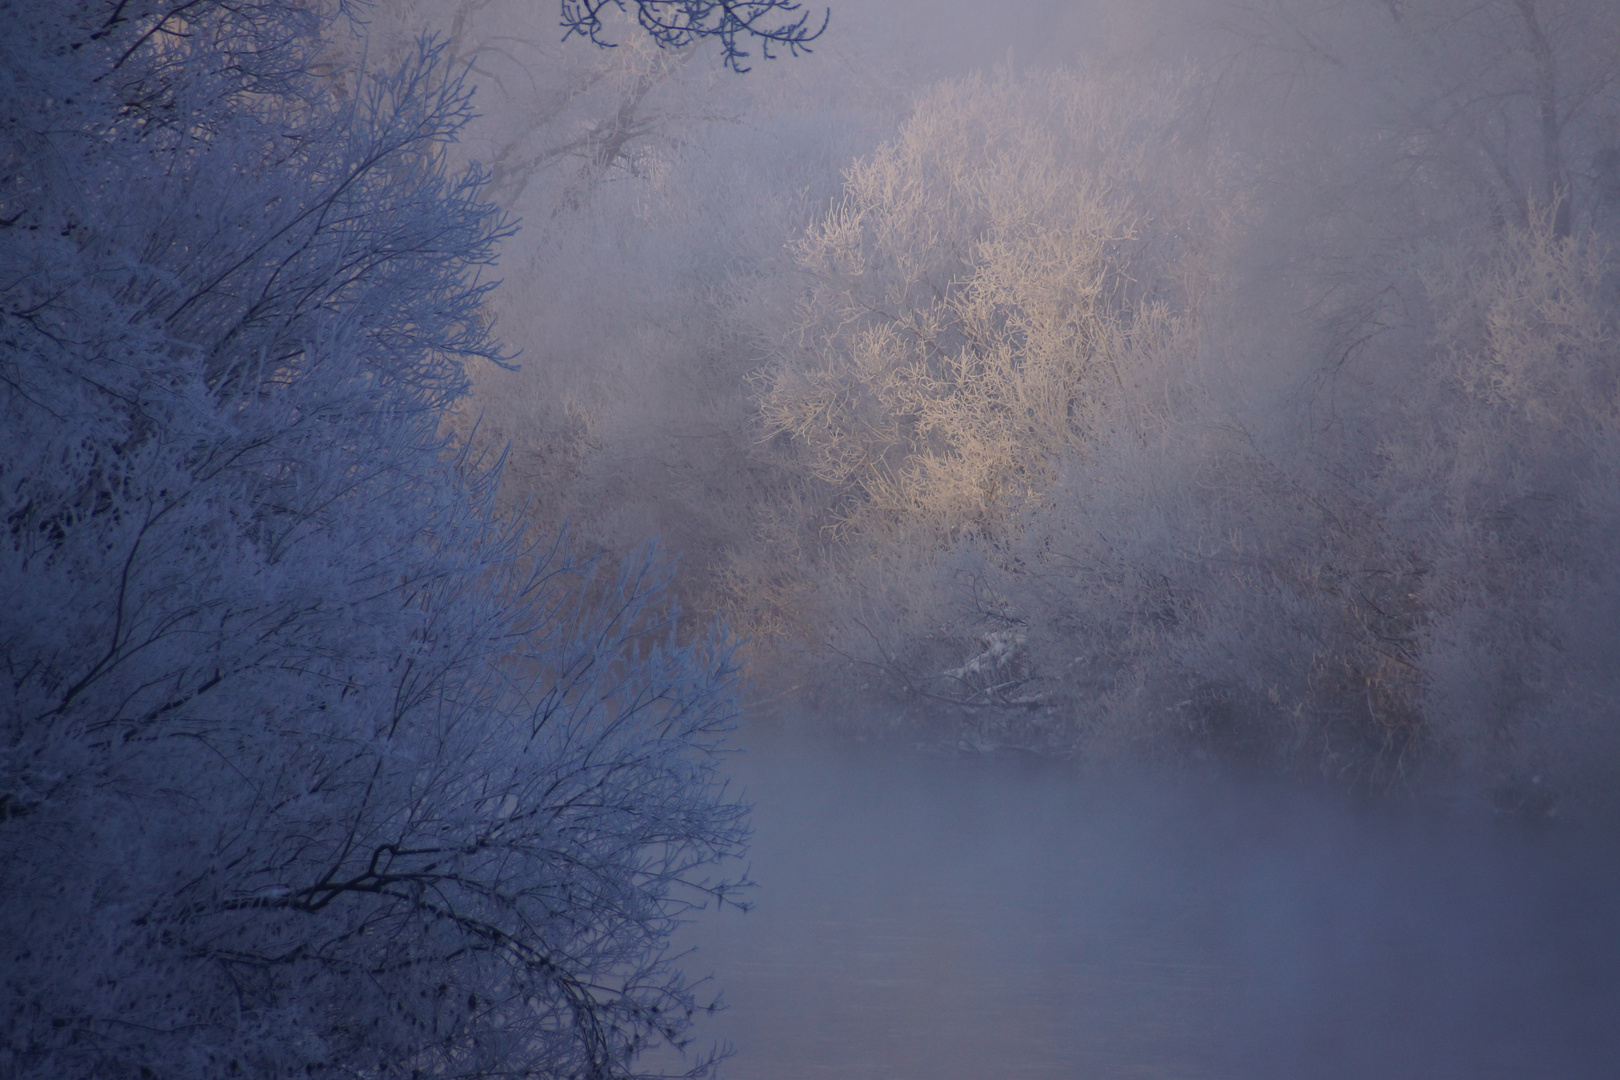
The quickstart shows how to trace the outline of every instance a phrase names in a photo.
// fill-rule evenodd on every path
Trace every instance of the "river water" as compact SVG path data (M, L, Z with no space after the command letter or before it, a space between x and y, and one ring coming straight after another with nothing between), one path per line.
M1529 828L1404 807L1351 805L1345 799L1232 782L1083 781L1063 765L1030 761L943 758L753 734L729 770L754 802L754 911L703 917L681 934L688 973L714 972L728 1008L703 1024L702 1034L735 1046L721 1076L736 1080L980 1080L992 1078L1457 1079L1620 1077L1620 862L1613 832L1588 825Z

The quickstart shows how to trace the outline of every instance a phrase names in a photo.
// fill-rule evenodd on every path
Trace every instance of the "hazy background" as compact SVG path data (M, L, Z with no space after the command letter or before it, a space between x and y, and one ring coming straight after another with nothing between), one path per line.
M1459 783L1497 809L1544 814L1568 793L1603 791L1614 755L1617 589L1608 552L1619 528L1612 225L1620 211L1620 18L1601 2L840 4L813 54L726 74L704 49L661 53L624 27L617 50L564 41L544 4L469 2L400 4L378 13L368 48L385 52L424 30L449 35L479 86L480 118L461 143L524 230L505 247L491 314L523 366L482 372L465 422L509 454L507 493L592 546L626 552L655 532L679 559L688 614L724 617L746 637L760 700L816 700L841 721L922 726L936 742L1026 748L1095 760L1226 756L1375 789Z
M738 1046L732 1076L1598 1077L1616 1056L1615 833L1603 824L1615 774L1620 655L1620 403L1613 246L1620 205L1620 13L1599 0L1474 3L839 3L814 53L727 75L712 52L659 53L626 32L617 51L561 42L548 4L469 1L391 6L372 36L447 33L479 82L481 117L461 146L524 229L506 248L492 314L523 367L481 371L467 425L509 452L507 496L611 553L657 533L681 562L680 593L693 621L722 616L746 636L756 718L774 714L790 733L750 729L734 771L756 801L758 911L691 931L734 1005L711 1029Z

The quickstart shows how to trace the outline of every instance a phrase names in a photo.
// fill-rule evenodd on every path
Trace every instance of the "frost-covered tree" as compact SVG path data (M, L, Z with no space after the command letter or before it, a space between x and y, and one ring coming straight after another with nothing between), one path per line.
M701 1000L666 957L667 932L688 906L731 894L715 867L745 840L744 812L716 778L714 753L733 716L729 649L719 636L677 639L660 562L651 550L606 576L494 507L498 464L456 449L442 424L473 359L503 360L482 309L485 270L508 226L480 197L480 175L450 175L443 149L469 114L468 94L429 44L393 71L314 76L316 50L341 27L308 5L65 1L0 7L9 29L0 56L0 578L0 1071L9 1076L629 1076L649 1043L682 1043Z
M1122 81L1059 74L1015 80L975 78L936 86L892 142L849 168L842 200L796 244L805 293L762 378L761 411L767 437L781 437L809 476L827 486L828 515L845 531L921 536L925 545L968 531L995 531L1013 509L1045 488L1053 461L1106 430L1146 357L1176 334L1191 303L1193 208L1170 191L1188 180L1175 151L1154 155L1148 146L1177 141L1175 92L1126 94Z
M1422 275L1436 314L1436 346L1431 363L1389 425L1378 488L1389 504L1388 526L1421 553L1423 570L1416 583L1424 611L1420 653L1426 677L1425 709L1465 767L1488 783L1498 804L1535 810L1549 808L1555 786L1570 791L1606 787L1618 748L1612 723L1620 661L1620 599L1612 552L1620 515L1620 379L1614 256L1599 238L1562 236L1554 211L1528 226L1461 236L1428 259Z
M1063 461L1117 435L1155 425L1180 392L1164 363L1192 337L1203 283L1202 259L1219 224L1213 202L1194 197L1220 179L1188 168L1201 134L1182 77L1159 71L1140 81L1088 72L952 80L931 88L895 138L848 168L841 198L793 244L794 271L741 290L738 307L767 357L756 378L761 441L791 484L761 508L760 544L737 551L733 588L763 629L792 628L891 671L925 669L936 660L898 659L923 640L954 649L954 619L922 614L918 582L943 552L971 538L997 545L1017 533L1021 512L1045 502Z

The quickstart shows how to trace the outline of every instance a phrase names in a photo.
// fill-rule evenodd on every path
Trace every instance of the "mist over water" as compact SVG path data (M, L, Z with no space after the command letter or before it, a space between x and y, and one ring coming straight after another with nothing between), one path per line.
M730 769L754 802L756 910L705 918L678 939L698 949L688 972L716 971L728 1007L702 1029L737 1048L722 1074L738 1080L832 1077L865 1080L976 1080L989 1077L1374 1078L1609 1077L1620 1054L1620 879L1613 828L1591 824L1534 829L1448 814L1431 806L1357 805L1341 797L1238 780L1080 779L1071 766L1026 759L941 757L751 729Z

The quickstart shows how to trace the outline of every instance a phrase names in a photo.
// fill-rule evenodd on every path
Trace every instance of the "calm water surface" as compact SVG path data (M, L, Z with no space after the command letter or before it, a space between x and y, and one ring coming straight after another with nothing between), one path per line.
M1564 828L1537 831L1233 785L1082 782L1061 766L832 747L753 733L731 769L756 805L752 876L760 883L754 912L701 919L681 939L698 950L687 970L715 970L729 1008L702 1029L736 1048L722 1075L734 1080L982 1080L986 1078L1553 1078L1620 1077L1620 864L1612 830Z

